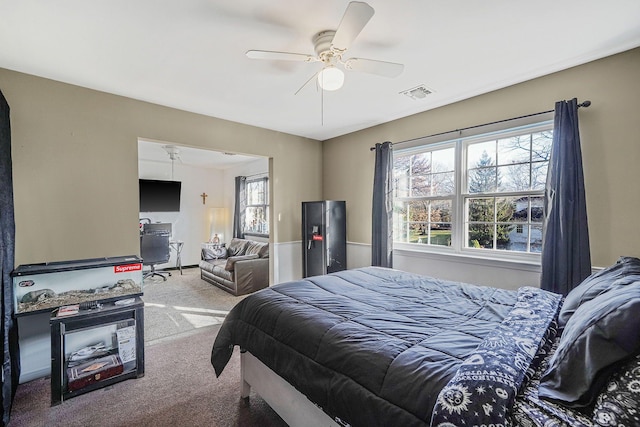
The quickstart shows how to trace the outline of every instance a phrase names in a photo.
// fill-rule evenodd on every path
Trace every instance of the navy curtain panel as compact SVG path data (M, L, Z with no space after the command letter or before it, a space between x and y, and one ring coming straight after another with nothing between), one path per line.
M233 233L233 237L240 238L244 238L245 213L246 207L246 177L242 176L237 176L235 179L235 203L234 210Z
M2 425L8 425L12 403L18 383L20 367L18 346L17 325L13 316L13 290L11 274L14 268L15 230L12 173L10 121L10 110L8 104L0 90L0 231L0 268L2 275L2 336L3 350L2 373Z
M554 133L546 185L544 205L545 215L543 234L541 288L550 291L565 295L591 274L591 262L584 181L578 122L578 102L575 98L570 101L558 101L555 106Z
M375 144L375 163L372 210L372 257L371 266L393 267L392 259L393 231L393 200L392 193L393 189L392 184L393 175L392 142L381 143Z

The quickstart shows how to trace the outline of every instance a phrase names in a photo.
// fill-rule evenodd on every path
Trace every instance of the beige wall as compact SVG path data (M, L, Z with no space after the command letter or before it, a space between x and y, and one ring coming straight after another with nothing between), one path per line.
M155 105L6 70L0 68L0 87L11 108L12 149L16 229L16 264L139 254L138 219L138 175L137 142L139 137L198 147L269 157L274 191L272 200L273 218L281 220L272 226L272 242L286 242L300 239L301 201L322 198L321 142L316 141ZM196 194L182 197L200 197Z
M371 243L371 197L373 182L374 154L368 149L376 143L387 141L398 142L427 135L553 109L555 101L577 97L579 101L592 100L592 107L580 109L579 117L585 175L592 258L593 266L609 266L621 255L640 257L640 194L638 187L640 151L640 48L443 107L324 142L323 154L325 167L323 177L324 199L347 200L347 218L348 240L352 242Z
M556 100L574 98L593 101L591 108L579 110L586 183L593 265L600 266L611 264L620 255L640 256L640 228L637 218L640 208L640 193L636 187L640 154L640 83L640 48L497 91L321 143L306 139L146 103L1 69L0 87L11 107L13 172L16 225L16 264L131 254L138 254L137 138L142 137L192 146L270 157L273 191L272 242L287 242L300 240L300 202L304 200L333 199L347 201L348 241L370 244L370 216L374 154L368 150L374 143L388 140L396 142L454 129L551 109Z

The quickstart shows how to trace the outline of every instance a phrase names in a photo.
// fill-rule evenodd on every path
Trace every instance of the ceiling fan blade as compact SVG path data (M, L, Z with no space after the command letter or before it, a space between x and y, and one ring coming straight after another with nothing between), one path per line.
M344 62L344 65L347 70L369 73L392 78L399 76L402 72L404 68L403 64L382 61L358 58L350 58Z
M286 52L268 51L258 50L250 50L246 52L246 56L251 59L274 60L296 61L309 62L314 62L320 60L313 56L305 54L292 53Z
M332 48L340 51L344 51L349 48L352 43L372 17L374 13L374 9L366 3L353 1L349 3L331 43Z

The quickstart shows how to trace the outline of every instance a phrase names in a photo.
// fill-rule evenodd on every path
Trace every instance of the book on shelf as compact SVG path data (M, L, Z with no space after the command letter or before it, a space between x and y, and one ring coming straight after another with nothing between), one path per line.
M60 307L57 312L56 317L63 317L73 315L78 313L79 311L79 304L73 304L75 305L71 305Z

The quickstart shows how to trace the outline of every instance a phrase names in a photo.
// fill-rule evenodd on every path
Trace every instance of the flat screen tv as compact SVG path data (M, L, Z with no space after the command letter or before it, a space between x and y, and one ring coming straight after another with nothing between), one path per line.
M173 181L139 179L140 212L180 212L181 182Z

